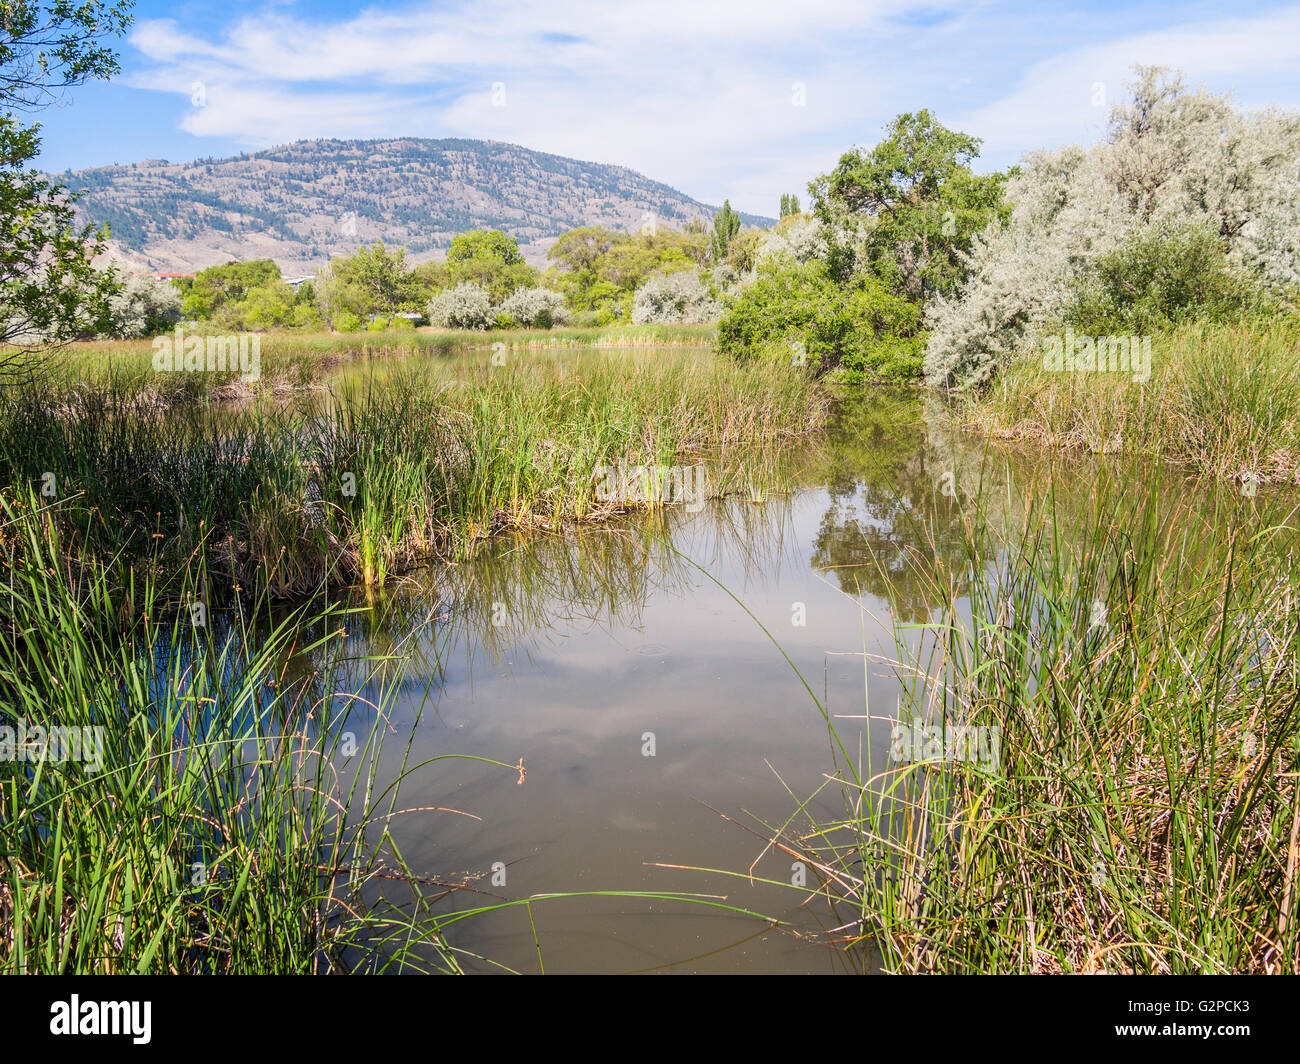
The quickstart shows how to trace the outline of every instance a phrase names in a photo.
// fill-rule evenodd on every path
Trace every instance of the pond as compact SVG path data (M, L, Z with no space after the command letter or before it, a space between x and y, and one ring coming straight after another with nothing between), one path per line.
M828 783L846 749L868 775L886 766L899 705L898 639L916 641L911 626L930 618L912 557L960 552L961 493L975 480L1007 520L1050 483L1064 497L1093 484L1096 462L1054 462L1039 454L995 449L938 429L916 396L879 396L844 403L829 431L789 454L780 489L737 493L697 506L678 505L569 534L494 538L463 563L419 571L367 600L349 624L342 656L357 660L399 652L406 660L398 697L389 707L392 741L382 765L390 779L407 766L452 753L524 765L523 774L473 760L436 760L405 779L391 836L410 867L431 878L427 895L444 908L551 894L577 894L476 916L450 926L448 939L469 971L630 972L728 972L825 973L873 969L870 952L838 948L836 929L853 917L809 896L817 878L804 866L808 892L791 889L801 863L766 843L806 803L807 817L820 822L844 815L843 791ZM686 893L781 920L780 926L724 908L618 892ZM1147 465L1132 475L1162 477L1171 507L1187 493L1183 477ZM842 749L831 742L818 700L833 719ZM440 884L471 884L448 896Z

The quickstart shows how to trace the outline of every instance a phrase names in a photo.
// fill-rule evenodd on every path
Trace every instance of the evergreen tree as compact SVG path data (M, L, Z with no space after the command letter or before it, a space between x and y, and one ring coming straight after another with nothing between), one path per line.
M732 210L727 199L722 208L714 217L714 231L711 238L710 247L710 254L713 262L721 262L726 256L731 241L740 230L740 219L738 214Z

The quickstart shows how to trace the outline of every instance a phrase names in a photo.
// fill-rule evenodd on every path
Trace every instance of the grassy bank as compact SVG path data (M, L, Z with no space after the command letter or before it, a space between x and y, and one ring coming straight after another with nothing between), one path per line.
M476 815L468 808L412 807L398 796L411 776L438 771L449 757L476 762L486 784L524 785L525 765L448 752L417 761L411 751L423 704L416 707L404 740L392 716L430 619L412 620L400 638L385 620L382 651L358 660L344 650L344 629L362 621L355 609L270 611L263 602L205 617L168 617L165 582L144 581L140 608L123 626L123 592L102 579L71 581L48 522L23 518L5 506L0 515L6 535L28 537L23 554L32 563L0 585L0 974L365 974L502 968L450 941L453 925L507 908L531 922L533 906L568 897L628 896L757 916L710 895L620 891L505 898L491 890L487 868L449 873L411 870L394 840L398 825L415 816L419 833L436 832L443 817Z
M24 554L32 563L0 584L5 633L0 662L0 726L21 731L0 764L0 973L294 973L404 969L457 971L434 917L383 902L365 888L377 881L425 890L386 839L401 778L379 784L376 775L386 730L383 714L398 674L384 683L376 705L361 706L336 686L332 666L302 682L286 682L282 669L290 649L316 651L327 664L346 616L293 617L256 640L248 639L247 614L199 625L162 619L162 588L147 580L141 589L144 608L123 631L114 589L102 579L70 587L51 528L1 512L7 534L27 537ZM82 737L71 758L54 738L56 727Z
M1044 368L1042 351L1030 352L1011 366L980 396L955 408L954 415L963 426L996 437L1040 442L1053 447L1083 449L1098 453L1143 454L1171 459L1209 476L1256 484L1300 482L1300 321L1294 317L1269 324L1214 325L1195 323L1152 337L1151 379L1143 385L1124 372L1052 372Z
M898 622L896 669L904 691L899 706L867 707L876 719L901 724L984 730L997 757L962 760L928 739L920 759L865 760L842 748L838 778L847 811L842 819L786 828L781 841L796 857L816 852L824 886L845 918L841 941L872 948L891 972L1295 973L1300 967L1300 715L1300 571L1296 569L1297 514L1259 514L1257 501L1226 491L1216 513L1165 512L1153 487L1130 472L1101 475L1092 496L1073 508L1049 490L1037 494L1022 522L992 522L977 498L960 502L964 548L956 561L942 554L914 556L917 577L927 588L929 620L917 626Z
M568 328L497 331L411 329L377 332L338 333L270 332L259 335L260 370L257 381L246 382L238 370L156 373L153 365L155 348L149 339L76 343L42 361L40 378L59 387L100 387L112 381L115 386L170 403L206 399L246 398L259 393L283 394L320 386L342 366L356 361L393 359L411 356L445 356L504 344L508 350L531 350L566 347L612 348L701 346L711 344L716 334L715 325L615 325L599 328ZM207 337L213 327L196 324L184 327L186 335Z
M408 330L398 332L345 334L273 332L258 335L260 363L257 381L244 382L238 369L203 372L156 372L153 366L155 349L149 339L76 343L42 360L36 376L44 385L57 389L99 389L108 385L166 403L243 398L260 393L287 393L318 386L343 365L357 360L418 355L447 355L463 347L459 335ZM185 334L206 337L207 333L196 325Z
M710 345L717 337L717 324L616 324L600 327L560 327L548 330L491 330L484 332L442 332L433 335L452 336L467 346L490 345L498 342L517 348L578 347L673 347Z
M72 388L55 384L0 395L0 457L10 477L3 490L20 523L34 519L25 500L39 495L56 552L68 567L128 588L156 565L159 574L186 576L168 585L180 600L219 601L236 589L284 597L306 594L330 583L382 584L391 574L421 562L460 555L484 536L511 529L554 529L665 502L662 486L645 495L618 489L602 497L599 468L701 468L704 479L691 485L706 497L755 490L753 480L779 448L821 424L826 402L806 379L785 367L738 366L700 349L643 351L515 352L495 361L491 352L392 361L380 379L359 374L316 403L290 404L264 401L233 407L196 402L163 405L144 402L128 381ZM23 537L7 539L5 569L28 565Z

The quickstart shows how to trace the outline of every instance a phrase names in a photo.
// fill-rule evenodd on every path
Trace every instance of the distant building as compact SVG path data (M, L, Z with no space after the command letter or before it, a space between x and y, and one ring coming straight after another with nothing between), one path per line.
M314 281L314 275L306 275L298 277L284 279L284 283L296 289L304 283Z

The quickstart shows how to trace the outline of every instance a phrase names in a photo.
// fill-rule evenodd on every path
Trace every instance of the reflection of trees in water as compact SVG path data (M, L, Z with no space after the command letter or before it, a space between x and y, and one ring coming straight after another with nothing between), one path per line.
M935 571L960 582L968 579L963 523L975 520L976 509L995 533L1015 535L1031 506L1047 504L1056 512L1056 499L1085 500L1096 481L1096 463L1018 450L951 429L929 400L913 395L877 394L843 405L831 429L833 443L820 476L831 498L814 544L812 565L833 575L844 592L892 601L898 620L914 624L928 617L927 602L936 600L931 584ZM1075 521L1062 519L1061 528L1066 543Z
M877 393L843 405L822 446L804 444L782 455L764 451L726 484L732 493L693 515L680 505L630 516L617 525L556 536L540 534L484 542L470 562L415 571L382 592L334 595L302 607L266 609L253 618L214 611L207 632L217 648L232 640L263 640L273 624L291 625L295 642L277 666L276 690L294 689L297 707L323 721L342 712L346 703L326 692L374 693L379 679L392 680L400 665L406 689L433 696L446 681L447 662L529 653L577 628L612 630L638 627L651 595L685 597L704 580L695 563L740 595L781 582L786 564L803 565L791 494L771 494L771 484L796 482L825 487L830 498L812 545L811 563L850 594L889 601L898 620L910 624L927 619L934 571L958 583L969 579L961 522L973 520L976 496L990 529L1016 536L1031 506L1051 508L1056 550L1083 551L1082 530L1099 527L1093 517L1103 464L1118 482L1139 486L1159 474L1162 520L1218 520L1243 501L1230 489L1201 484L1190 494L1186 479L1133 459L1070 459L1011 448L945 430L942 417L930 417L921 398ZM161 639L150 649L159 683L174 669L215 668L224 684L236 683L234 654L218 669L219 654ZM1142 493L1125 500L1112 492L1107 527L1120 529L1132 520ZM351 712L355 722L374 713L360 701ZM1262 496L1250 504L1262 511L1273 503ZM943 493L949 483L959 498Z
M960 516L956 500L943 494L944 474L953 470L942 449L936 446L923 418L920 398L883 394L844 404L831 428L832 443L820 478L826 484L831 502L821 520L811 559L813 567L830 573L845 592L855 595L867 594L893 602L899 618L915 622L926 618L926 586L916 563L917 553L930 560L941 554L950 562L958 562L962 549L957 529Z
M1038 509L1050 513L1050 550L1071 555L1108 548L1089 537L1119 535L1139 521L1149 490L1155 494L1159 522L1220 524L1244 503L1232 485L1198 480L1141 456L1079 456L1008 445L952 430L930 402L914 396L872 395L844 405L832 425L824 466L810 473L811 482L824 482L831 498L814 543L812 566L834 576L843 591L891 601L898 620L911 624L928 618L927 602L941 601L930 585L936 574L963 585L970 579L964 523L977 524L1008 545L1016 544ZM1253 522L1283 521L1293 502L1280 496L1255 501ZM953 589L959 599L965 590L959 585Z

